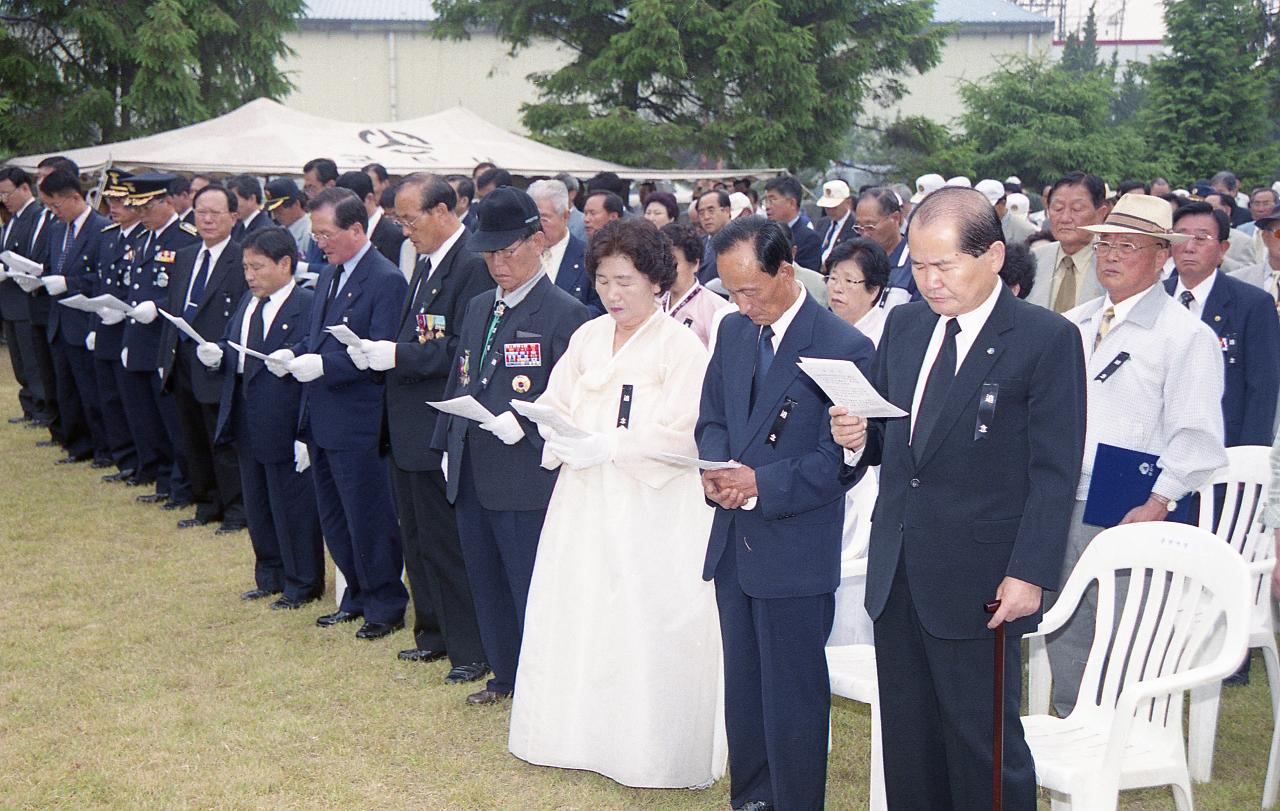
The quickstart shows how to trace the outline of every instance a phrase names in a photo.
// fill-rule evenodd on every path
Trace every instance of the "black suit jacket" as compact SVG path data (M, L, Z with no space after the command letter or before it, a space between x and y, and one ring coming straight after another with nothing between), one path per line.
M19 215L12 219L0 249L4 251L11 251L28 258L33 258L31 244L36 225L45 213L38 200L33 199ZM29 302L31 297L21 289L15 281L8 279L0 281L0 315L4 320L17 321L28 320L30 316Z
M237 221L233 227L232 234L232 241L238 243L243 241L246 235L255 231L272 226L274 224L269 214L261 209L249 220L247 226L244 221Z
M1080 333L1074 325L1053 312L1018 299L1002 286L997 304L958 369L940 415L917 462L910 446L910 417L871 420L861 466L881 464L880 489L872 523L866 587L866 608L874 620L882 614L900 558L904 558L908 585L921 625L931 636L947 639L990 638L983 605L993 599L1005 575L1057 590L1080 471L1085 429L1085 367ZM909 413L917 381L938 316L923 302L912 302L891 311L876 360L874 382L882 396ZM1040 611L1008 625L1010 633L1027 633L1039 624Z
M572 333L589 318L586 307L544 276L532 287L526 298L502 318L494 334L488 354L483 353L484 338L497 296L488 290L469 301L459 340L458 351L444 396L448 399L470 393L495 416L510 410L511 399L534 400L544 391L552 369L566 350ZM455 502L465 447L480 502L485 509L506 511L546 509L557 475L541 467L542 439L535 424L517 416L526 436L510 447L473 421L451 416L438 419L432 448L449 452L448 499ZM508 344L537 344L540 361L536 366L507 365L505 349ZM459 374L465 364L466 375Z
M387 217L383 215L379 220L370 236L370 240L378 251L393 264L399 267L401 247L405 239L402 229L394 225Z
M49 255L45 275L61 275L65 277L67 291L55 299L66 298L76 294L92 296L97 283L96 263L101 239L110 221L93 209L72 238L63 257L64 238L70 226L55 219L44 227L49 230ZM57 306L49 311L48 334L50 342L60 335L65 344L82 349L96 317L88 313L63 306Z
M216 342L225 332L228 321L247 288L244 277L240 244L233 240L225 247L211 271L191 326L206 340ZM195 356L196 343L180 338L177 329L166 320L160 338L159 361L164 391L171 391L174 384L173 367L178 353L182 353L191 371L193 393L197 402L216 406L221 400L222 376L217 370L209 370ZM178 250L173 276L170 282L166 312L182 317L188 289L203 243Z
M33 226L33 236L29 254L26 254L29 258L48 267L50 252L50 233L53 225L56 221L50 210L43 209L41 213L42 225ZM28 305L33 326L47 327L51 311L52 300L43 287L38 287L30 295Z
M385 418L393 462L402 469L412 471L439 469L440 453L430 447L438 412L425 403L443 399L451 368L458 349L463 318L469 301L496 286L483 260L465 247L468 235L465 231L427 279L423 279L426 257L420 257L409 287L413 300L408 297L401 311L396 336L396 366L386 373L386 405ZM431 316L432 326L439 329L438 319L444 320L442 337L428 336L425 342L419 340L418 315Z
M822 238L820 234L813 230L807 218L802 217L791 230L795 251L795 262L805 268L821 272L821 248Z

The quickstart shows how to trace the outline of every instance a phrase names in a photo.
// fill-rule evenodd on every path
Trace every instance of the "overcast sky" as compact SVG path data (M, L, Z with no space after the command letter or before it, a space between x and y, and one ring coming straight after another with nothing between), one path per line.
M1099 39L1159 39L1163 37L1163 8L1160 0L1095 0ZM1066 20L1067 32L1082 27L1088 13L1092 0L1066 0Z

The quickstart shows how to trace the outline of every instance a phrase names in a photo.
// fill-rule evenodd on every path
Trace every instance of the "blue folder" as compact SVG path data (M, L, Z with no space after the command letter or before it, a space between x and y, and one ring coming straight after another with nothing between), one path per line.
M1106 528L1116 526L1130 510L1146 502L1161 471L1157 464L1158 459L1156 455L1099 443L1094 462L1083 518L1085 524ZM1191 498L1179 499L1178 507L1165 520L1187 523L1191 512Z

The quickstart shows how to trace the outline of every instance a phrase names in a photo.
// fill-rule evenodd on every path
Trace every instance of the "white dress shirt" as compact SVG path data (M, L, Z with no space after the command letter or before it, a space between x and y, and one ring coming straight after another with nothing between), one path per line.
M956 346L956 367L957 374L979 334L994 308L1001 292L1002 285L998 277L990 294L978 307L971 311L955 317L960 325L960 332L955 336ZM943 343L948 322L953 319L941 316L937 321L921 365L913 397L911 412L911 434L913 438L916 420L927 380Z
M775 355L779 348L785 334L805 300L807 293L804 287L796 282L796 297L793 302L783 314L771 325L773 332L771 340Z
M214 269L222 253L230 242L230 235L222 241L213 246L202 246L196 257L184 302L184 307L192 305L191 296L195 282L204 261L205 254L209 253L209 276L211 277ZM154 233L158 234L165 230L176 219L174 215L166 225ZM209 279L206 277L206 286Z
M1218 272L1216 269L1196 286L1189 288L1185 286L1180 274L1173 297L1175 301L1181 305L1183 292L1190 291L1193 297L1188 308L1190 312L1198 317L1202 316L1205 303L1211 292L1215 282Z
M570 234L566 231L565 235L559 242L545 250L541 257L542 267L554 285L556 281L557 274L566 252Z
M253 314L259 306L263 307L263 340L269 333L276 315L296 286L291 278L283 287L268 296L265 301L256 297L252 298L246 308L241 326L239 342L241 346L249 346L250 337L249 330ZM237 374L243 374L244 370L245 356L237 352L238 357L237 366Z
M343 263L340 270L337 271L339 278L338 287L336 292L340 293L355 268L363 258L372 248L372 242L366 241L359 251L350 259ZM323 291L326 296L329 291Z

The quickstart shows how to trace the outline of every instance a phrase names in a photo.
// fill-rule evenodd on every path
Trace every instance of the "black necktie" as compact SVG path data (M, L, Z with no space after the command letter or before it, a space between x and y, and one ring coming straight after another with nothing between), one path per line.
M207 284L210 264L211 254L207 249L201 251L203 257L198 271L193 281L183 317L190 325L195 318ZM191 340L184 335L185 340Z
M758 340L756 369L753 376L750 399L750 406L754 408L757 393L762 387L774 358L774 349L772 340L774 333L771 326L766 325L761 329Z
M270 298L263 298L258 301L250 320L246 347L261 351L265 346L264 323L264 310Z
M334 301L336 300L341 282L343 271L343 266L339 265L335 267L335 272L331 282L331 285L325 300L325 316L326 318Z
M961 329L957 319L953 318L948 321L945 330L945 336L938 354L927 378L916 419L911 445L914 457L918 463L928 440L929 435L936 423L956 374L957 356L956 336Z
M1179 299L1185 308L1190 309L1195 299L1193 294L1188 290L1184 290L1180 295Z

